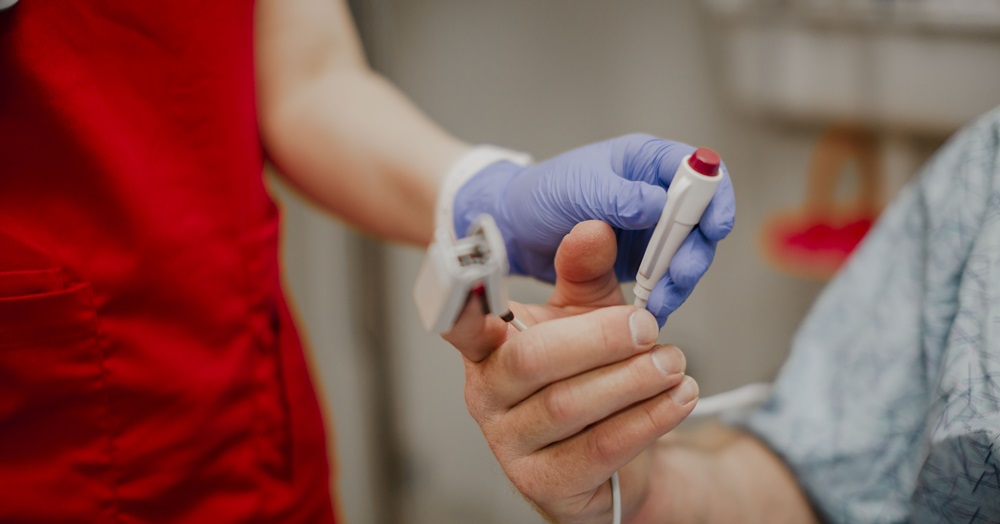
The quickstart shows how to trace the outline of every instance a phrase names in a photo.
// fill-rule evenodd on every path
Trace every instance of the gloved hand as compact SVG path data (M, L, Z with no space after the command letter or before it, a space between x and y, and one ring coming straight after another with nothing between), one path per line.
M473 220L483 213L492 215L504 237L512 273L531 276L550 282L555 280L554 255L562 239L577 223L593 219L605 221L613 227L617 236L618 250L615 272L620 281L633 281L650 237L665 203L666 191L683 157L695 151L693 146L635 134L581 147L535 165L525 167L509 162L498 162L488 166L469 180L457 193L453 207L456 233L463 235ZM723 165L724 177L699 224L678 250L667 274L652 291L647 307L662 326L668 316L682 304L712 262L717 242L729 233L735 222L735 201L731 181Z

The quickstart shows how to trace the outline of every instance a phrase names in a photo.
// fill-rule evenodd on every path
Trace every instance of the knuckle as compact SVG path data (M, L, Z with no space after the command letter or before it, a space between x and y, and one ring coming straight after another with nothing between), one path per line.
M664 381L663 374L653 367L649 366L646 360L641 357L636 357L625 370L627 374L627 387L631 388L633 396L635 394L635 400L642 400L656 394L664 389Z
M549 420L556 425L561 425L572 423L577 416L578 411L574 395L572 389L563 383L559 383L549 386L544 392L542 398L542 405L545 413Z
M526 337L516 345L512 346L508 354L507 369L510 375L518 379L531 381L541 374L543 367L543 357L546 345L543 337Z
M589 446L589 453L595 463L600 464L606 464L615 462L619 447L619 438L615 433L606 431L600 431L600 426L589 433L588 448Z
M645 433L647 437L655 438L670 431L680 422L677 416L676 407L672 400L667 396L663 395L654 402L644 403L641 408L645 416L645 420L648 425Z
M609 348L613 348L620 344L615 344L613 333L613 326L614 322L618 318L605 318L600 322L598 323L599 337L604 347Z
M625 355L629 355L633 351L636 344L631 335L631 329L629 323L632 314L640 310L633 306L625 306L614 311L610 311L600 319L597 325L600 339L604 347L610 350L620 352L624 351Z

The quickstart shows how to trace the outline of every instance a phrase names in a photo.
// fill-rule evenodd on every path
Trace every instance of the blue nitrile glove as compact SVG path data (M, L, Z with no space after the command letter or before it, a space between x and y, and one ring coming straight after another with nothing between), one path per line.
M509 162L497 162L488 166L470 179L457 193L453 207L456 232L463 235L473 220L484 212L493 216L504 237L512 273L531 276L550 282L555 280L554 255L563 237L579 222L595 219L605 221L615 229L618 239L618 257L614 269L620 281L633 281L647 244L665 203L666 191L683 157L695 151L693 146L635 134L581 147L535 165L525 167ZM723 165L724 177L698 226L680 247L667 274L652 291L646 308L663 324L669 314L678 308L689 295L712 261L717 243L729 233L734 224L735 202L731 181Z

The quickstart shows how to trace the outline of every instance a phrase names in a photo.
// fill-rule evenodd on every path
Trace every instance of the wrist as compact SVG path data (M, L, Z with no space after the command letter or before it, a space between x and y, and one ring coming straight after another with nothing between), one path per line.
M469 149L452 164L440 188L436 211L436 227L448 227L456 238L464 236L470 224L480 215L484 213L492 215L499 223L502 218L498 216L500 209L499 203L504 190L509 182L521 168L531 163L531 157L527 154L488 145L479 145Z
M704 452L668 437L653 444L648 451L651 456L648 491L629 521L629 524L647 524L701 522L707 521L704 509L710 505L706 503L706 476L709 463Z

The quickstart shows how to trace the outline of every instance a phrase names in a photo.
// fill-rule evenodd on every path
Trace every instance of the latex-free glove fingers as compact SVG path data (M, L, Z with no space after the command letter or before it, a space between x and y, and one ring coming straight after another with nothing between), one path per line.
M522 198L511 201L503 211L502 221L514 235L512 242L517 246L509 251L523 254L512 261L512 271L536 276L552 283L555 277L552 259L561 240L577 223L592 220L599 220L625 231L652 229L658 220L666 200L666 191L656 185L623 179L609 169L602 173L599 167L592 166L568 173L548 172L544 163L536 167L537 171L515 179L508 190L511 195L520 194Z
M665 188L669 187L683 158L694 152L695 148L683 143L666 141L649 135L629 135L615 139L613 147L614 156L620 156L622 164L621 176L633 180L639 180L651 183L658 183ZM724 162L720 167L723 178L716 190L712 200L703 215L700 225L708 238L717 241L723 239L732 229L735 218L735 198L731 180Z
M590 425L600 421L638 402L644 401L680 384L686 367L686 360L682 352L674 345L655 346L652 351L634 356L627 360L587 372L547 386L507 412L501 421L513 435L520 436L513 444L517 452L528 454L574 435Z
M597 174L591 183L599 187L584 190L581 186L577 195L570 195L568 204L579 208L578 221L591 220L601 220L616 228L627 230L636 230L655 227L666 201L666 192L663 188L643 182L635 182L618 177L614 172L602 174Z
M665 188L669 187L684 157L694 152L695 148L686 144L664 140L649 135L635 134L613 139L610 143L610 153L617 172L624 178L658 184ZM723 178L701 220L701 226L707 238L716 242L726 236L731 229L734 221L735 206L732 185L724 164L721 168ZM622 231L619 235L619 258L615 267L616 274L621 281L633 281L652 233L651 228L643 231Z
M695 228L682 244L675 255L667 273L655 286L651 292L647 304L647 309L656 317L658 324L662 327L668 316L676 310L689 296L698 282L707 271L714 257L717 242L708 239L699 228Z
M486 401L490 408L497 410L509 409L545 386L587 371L621 361L649 350L657 338L658 327L652 315L633 306L612 306L573 316L542 322L508 340L485 360L481 372L482 380L491 385Z
M664 188L668 187L684 156L695 152L695 147L679 142L667 141L647 134L630 134L612 140L610 155L613 161L615 171L623 178L659 185Z
M735 218L735 198L732 183L724 164L720 168L724 177L717 187L714 196L703 214L698 226L707 239L717 242L725 238L731 231L734 226Z

